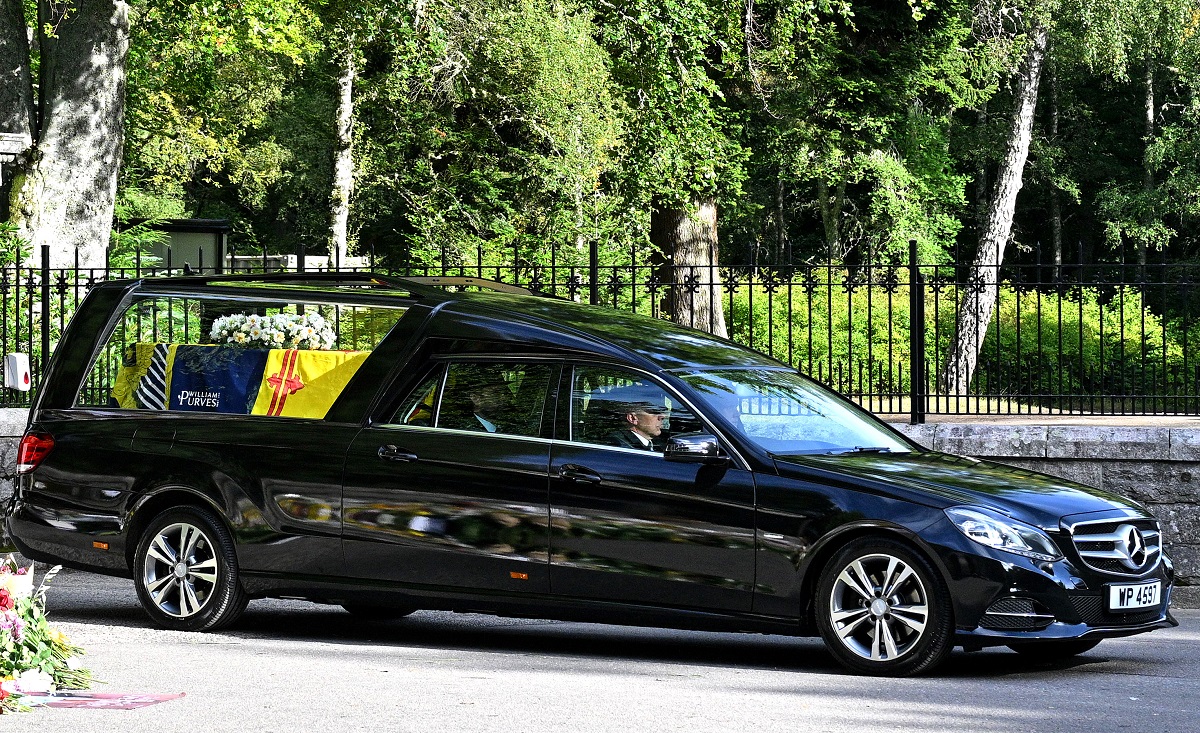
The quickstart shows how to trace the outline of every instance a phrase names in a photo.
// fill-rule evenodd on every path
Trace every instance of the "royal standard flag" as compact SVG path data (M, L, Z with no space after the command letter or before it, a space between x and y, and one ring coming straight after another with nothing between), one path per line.
M322 419L370 352L352 351L281 350L269 351L261 387L251 411L254 414Z

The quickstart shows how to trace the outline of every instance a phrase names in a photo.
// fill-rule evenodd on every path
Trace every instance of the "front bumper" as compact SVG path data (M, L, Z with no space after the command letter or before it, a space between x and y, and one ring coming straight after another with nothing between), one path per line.
M992 647L999 645L1025 641L1052 641L1052 639L1113 638L1124 636L1130 636L1158 629L1171 629L1179 624L1165 604L1161 610L1154 612L1157 617L1145 623L1135 624L1106 625L1074 624L1063 621L1053 621L1050 625L1035 631L1015 631L996 629L987 629L983 626L977 626L970 630L959 629L955 634L955 643L967 648Z
M1051 562L1039 561L981 546L961 536L944 533L938 546L954 604L957 644L972 648L1041 640L1095 639L1127 636L1179 625L1169 611L1174 574L1170 560L1164 556L1154 569L1136 577L1099 573L1070 557ZM1123 613L1108 612L1105 602L1106 587L1113 583L1133 584L1156 580L1161 582L1162 599L1156 606Z

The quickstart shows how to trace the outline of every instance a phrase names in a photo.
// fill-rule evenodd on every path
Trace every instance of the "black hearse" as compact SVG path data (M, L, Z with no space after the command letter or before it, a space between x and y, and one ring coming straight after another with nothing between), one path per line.
M132 578L146 612L164 629L209 630L231 625L254 597L303 597L373 618L399 617L420 609L820 636L843 665L867 674L902 675L931 670L955 647L1003 645L1044 659L1079 654L1104 639L1166 627L1173 574L1155 518L1133 501L1037 473L924 450L859 408L781 363L730 342L649 318L516 292L449 292L436 282L369 275L327 274L156 279L102 283L90 291L54 354L19 450L19 484L6 523L21 552L32 558Z

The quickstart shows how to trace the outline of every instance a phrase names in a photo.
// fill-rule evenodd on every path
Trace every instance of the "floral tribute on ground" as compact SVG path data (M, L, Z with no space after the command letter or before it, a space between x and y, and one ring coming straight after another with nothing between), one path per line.
M72 644L64 634L48 624L45 609L45 595L49 584L60 568L56 566L48 571L35 590L33 567L20 568L11 556L0 560L0 713L29 710L22 702L22 696L66 689L87 689L93 680L89 671L79 666L78 661L84 650Z

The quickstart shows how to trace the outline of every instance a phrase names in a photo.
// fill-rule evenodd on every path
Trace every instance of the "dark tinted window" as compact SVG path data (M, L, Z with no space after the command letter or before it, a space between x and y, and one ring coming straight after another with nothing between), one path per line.
M438 391L441 385L444 369L438 369L418 385L401 404L399 408L388 422L394 424L433 427L436 410Z
M551 365L518 363L471 363L450 363L437 415L436 427L453 429L537 437L542 434L542 423L550 381L555 370Z

